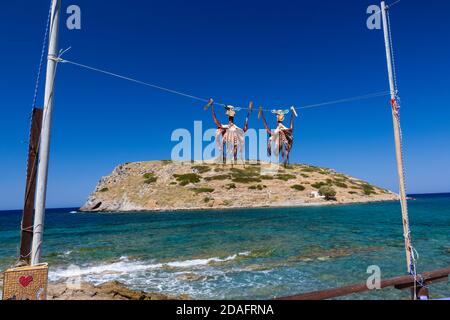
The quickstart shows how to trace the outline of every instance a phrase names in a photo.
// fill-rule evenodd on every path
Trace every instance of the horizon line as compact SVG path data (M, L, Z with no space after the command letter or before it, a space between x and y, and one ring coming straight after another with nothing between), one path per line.
M427 196L436 195L450 195L450 191L446 192L442 192L424 193L415 193L407 194L408 197L415 196L424 196L429 195ZM79 206L74 206L76 207L70 206L68 207L58 207L46 208L46 210L63 210L74 209L78 209L81 207ZM23 209L0 209L0 212L13 211L23 211Z

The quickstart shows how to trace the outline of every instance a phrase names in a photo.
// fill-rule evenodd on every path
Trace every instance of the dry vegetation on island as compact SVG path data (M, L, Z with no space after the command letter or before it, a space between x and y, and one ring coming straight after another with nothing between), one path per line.
M273 167L265 163L251 163L236 165L227 165L211 163L153 161L122 164L115 169L112 174L101 179L81 211L125 212L130 211L162 211L208 209L302 206L314 205L358 203L397 200L397 195L387 190L372 185L367 182L324 168L300 164ZM311 197L315 192L324 197Z

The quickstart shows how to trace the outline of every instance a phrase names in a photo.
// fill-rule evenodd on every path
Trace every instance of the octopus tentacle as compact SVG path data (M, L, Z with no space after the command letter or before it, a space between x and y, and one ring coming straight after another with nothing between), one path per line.
M217 130L215 135L216 143L221 154L225 154L226 157L237 161L235 151L239 152L241 160L243 160L243 153L245 141L244 136L245 135L244 131L236 126L232 126L232 127L220 129Z

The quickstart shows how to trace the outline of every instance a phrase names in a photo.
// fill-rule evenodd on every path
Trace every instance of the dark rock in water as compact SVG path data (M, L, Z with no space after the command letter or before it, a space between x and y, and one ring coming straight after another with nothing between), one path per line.
M177 279L184 281L203 281L208 277L200 275L193 273L186 273L188 274L184 274L177 277Z
M383 249L380 247L344 247L332 248L328 249L318 246L313 246L308 248L304 254L298 256L292 257L288 260L293 261L311 262L315 260L322 261L326 261L331 259L349 256L357 253L377 251Z

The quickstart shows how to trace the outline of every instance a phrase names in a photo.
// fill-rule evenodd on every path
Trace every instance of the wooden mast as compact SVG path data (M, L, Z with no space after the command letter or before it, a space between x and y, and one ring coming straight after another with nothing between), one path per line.
M54 94L54 83L56 72L58 53L58 41L59 23L61 0L53 0L52 4L50 26L50 37L48 51L47 68L45 88L44 105L41 136L39 152L39 162L37 178L36 207L34 222L31 258L31 265L35 266L40 263L42 241L44 229L44 222L46 199L48 168L50 144L50 136Z
M399 191L402 214L403 229L408 273L412 274L416 272L412 259L413 255L411 241L406 191L405 182L403 157L402 148L402 141L399 114L399 108L397 96L397 90L395 82L392 58L391 38L389 29L387 13L388 8L385 3L385 1L381 1L381 9L386 52L390 89L391 95L392 113L394 133L397 167L399 182Z

